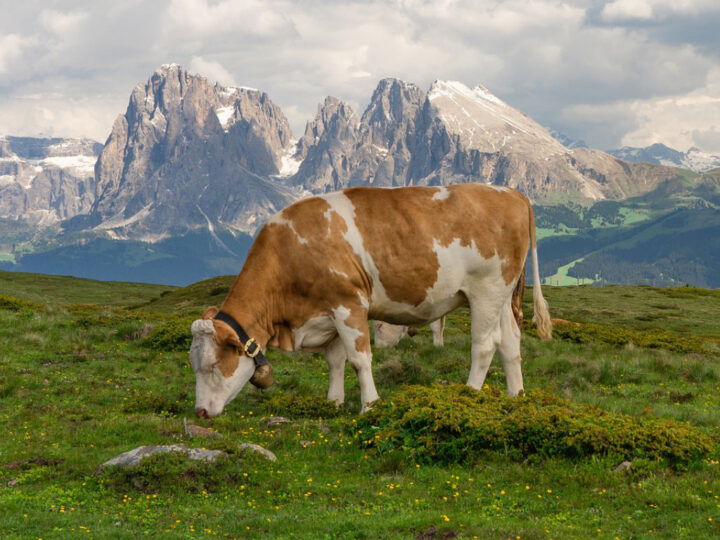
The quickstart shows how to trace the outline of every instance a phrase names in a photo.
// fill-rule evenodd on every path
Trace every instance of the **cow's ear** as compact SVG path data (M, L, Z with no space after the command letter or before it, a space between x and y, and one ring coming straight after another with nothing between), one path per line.
M213 306L206 309L202 316L202 319L211 319L215 317L219 311L216 307Z
M225 342L230 345L242 351L243 347L243 346L237 337L234 332L230 333L229 333L225 339Z

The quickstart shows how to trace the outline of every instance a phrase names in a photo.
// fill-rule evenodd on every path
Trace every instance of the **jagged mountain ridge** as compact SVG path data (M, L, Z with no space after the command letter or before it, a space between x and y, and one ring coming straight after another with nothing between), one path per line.
M101 143L87 139L37 138L7 136L0 138L0 218L19 219L40 225L47 226L81 213L88 212L94 200L94 189L95 185L94 166L102 147Z
M443 185L470 181L507 185L518 189L537 201L571 198L590 200L625 198L647 191L660 182L678 175L674 169L627 163L600 151L586 148L568 149L556 140L547 130L519 111L508 105L481 86L471 89L457 82L435 81L427 94L414 85L395 79L384 79L379 84L365 112L359 120L348 106L335 98L326 99L300 141L296 158L304 160L290 182L311 192L330 191L353 185L399 186L404 185Z
M609 153L626 161L637 162L644 162L678 167L688 169L699 173L711 170L720 166L720 155L713 155L693 147L684 152L679 151L660 143L656 143L643 148L625 146L619 149L609 150Z
M90 213L90 221L95 227L117 236L153 240L204 227L212 231L216 225L239 231L254 230L257 221L285 206L297 198L299 193L272 179L281 173L283 157L292 145L289 125L281 110L271 102L267 94L248 88L223 87L197 75L192 75L176 64L167 64L158 69L146 83L135 86L125 115L119 115L96 165L97 197Z
M381 80L360 119L347 104L334 97L327 97L296 143L282 110L264 93L247 87L222 87L175 64L165 64L133 89L126 112L118 116L95 166L95 177L83 206L77 208L69 227L74 230L88 228L112 238L154 241L199 229L252 233L270 215L300 197L356 185L395 186L482 182L515 187L536 201L620 199L648 191L660 182L678 175L674 168L625 162L600 151L584 148L570 150L557 141L547 130L479 85L472 89L453 81L435 81L427 93L413 84L390 78Z

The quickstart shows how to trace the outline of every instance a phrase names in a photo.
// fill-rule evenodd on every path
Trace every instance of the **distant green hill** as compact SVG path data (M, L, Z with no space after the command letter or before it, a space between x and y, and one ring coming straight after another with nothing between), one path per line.
M622 201L601 201L589 208L573 205L537 208L537 223L539 228L541 271L547 283L566 284L583 280L597 284L619 283L661 285L689 285L714 288L720 287L720 210L720 169L704 174L662 184L655 190L643 196Z

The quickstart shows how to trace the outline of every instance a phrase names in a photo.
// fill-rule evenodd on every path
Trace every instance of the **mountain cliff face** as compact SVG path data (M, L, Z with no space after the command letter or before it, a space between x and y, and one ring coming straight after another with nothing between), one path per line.
M463 182L480 182L507 185L518 189L537 201L618 199L642 193L677 174L672 168L649 168L627 164L603 152L582 148L570 150L557 141L547 130L519 111L508 105L481 86L471 89L457 82L435 81L427 94L414 85L394 79L385 79L378 85L366 110L358 122L348 106L334 98L327 99L299 142L296 158L304 160L291 180L293 184L312 192L334 190L353 185L399 186L406 185L444 185Z
M686 152L681 152L659 143L642 148L625 146L619 149L609 151L609 153L624 160L632 162L643 162L683 168L698 172L704 172L715 168L720 167L720 156L707 153L702 151L695 147L691 148Z
M0 137L0 218L21 219L41 225L49 225L89 210L94 199L94 165L102 145L89 139L77 139L9 137Z
M90 220L96 228L110 231L114 236L155 239L206 227L211 231L217 226L239 231L255 230L258 221L289 204L298 195L271 177L280 174L284 156L291 147L291 132L285 116L266 94L250 88L221 87L200 76L192 75L177 65L164 65L144 84L135 86L126 113L117 118L95 168L97 183L95 200L90 213Z

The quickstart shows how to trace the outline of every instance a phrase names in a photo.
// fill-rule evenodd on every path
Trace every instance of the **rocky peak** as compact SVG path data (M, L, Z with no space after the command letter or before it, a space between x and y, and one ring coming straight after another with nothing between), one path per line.
M398 127L415 121L417 114L425 99L425 93L416 85L392 78L387 78L380 81L374 92L369 104L362 116L361 122L367 129L373 144L380 143L384 145Z
M0 137L0 217L25 220L29 222L48 225L89 210L94 194L94 166L102 145L89 139L36 138L35 137Z
M274 186L269 180L270 176L278 174L291 144L292 136L287 118L265 93L247 87L225 87L188 72L177 64L166 64L155 71L148 80L133 89L126 112L116 120L96 167L98 186L91 221L117 234L138 237L172 234L200 227L213 227L212 222L222 221L230 228L246 230L248 223L286 203L290 195L280 186ZM239 197L248 190L255 194L251 197Z

